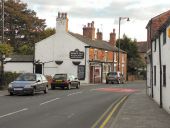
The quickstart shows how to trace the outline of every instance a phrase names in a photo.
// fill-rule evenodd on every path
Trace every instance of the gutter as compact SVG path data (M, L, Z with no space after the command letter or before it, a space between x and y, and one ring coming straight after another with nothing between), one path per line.
M151 26L150 28L150 36L151 50L151 93L152 91L151 97L153 98L154 97L153 92L153 55L152 42L152 38L151 33L152 35L151 30ZM149 22L152 22L152 18L151 21Z

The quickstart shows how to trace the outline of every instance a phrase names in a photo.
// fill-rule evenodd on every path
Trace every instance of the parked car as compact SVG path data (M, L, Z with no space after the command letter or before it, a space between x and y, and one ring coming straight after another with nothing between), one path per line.
M77 77L73 76L75 75L63 74L55 74L52 80L51 85L51 89L53 90L57 87L59 87L63 89L67 88L68 90L72 88L70 87L76 87L78 90L80 87L80 82Z
M111 83L118 83L118 84L122 83L122 85L125 81L123 74L120 72L109 72L108 74L107 72L106 80L106 84Z
M26 73L22 73L24 74L19 75L14 81L10 83L8 87L8 91L10 95L19 94L30 94L34 95L36 91L37 92L42 91L45 93L49 92L48 91L48 82L45 76L41 74Z

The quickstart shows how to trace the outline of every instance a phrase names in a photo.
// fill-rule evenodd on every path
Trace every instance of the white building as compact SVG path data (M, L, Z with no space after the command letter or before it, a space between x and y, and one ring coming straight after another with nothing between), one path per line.
M160 27L157 31L153 37L152 42L151 40L152 46L152 50L147 53L151 52L152 53L148 56L147 71L147 90L149 95L152 95L153 99L159 104L160 104L160 107L163 107L166 111L170 113L170 71L170 61L169 57L170 53L170 16L167 21L162 25ZM153 76L153 81L152 80L151 76L152 78ZM152 87L152 82L153 82L153 86ZM151 64L152 62L152 66ZM151 69L152 67L152 71Z
M73 33L68 31L68 19L66 13L58 13L58 17L56 19L56 33L53 35L35 44L35 54L31 60L27 64L20 61L18 63L14 63L8 62L5 67L5 71L26 72L30 72L41 73L47 75L53 76L54 74L61 73L65 73L72 74L78 77L81 83L100 83L105 82L105 77L108 72L117 70L117 59L118 49L115 45L116 39L115 40L116 35L114 29L110 36L110 42L102 41L102 33L96 32L99 38L95 39L95 31L94 22L90 23L86 26L83 27L83 35ZM126 68L127 62L127 54L124 50L120 50L120 70L124 75L126 79L127 70Z
M88 83L92 82L93 83L97 82L97 80L102 83L103 77L103 72L106 70L103 70L103 66L112 67L113 63L113 57L111 62L107 62L107 60L104 61L106 62L102 62L98 60L91 60L89 59L90 55L89 54L90 48L94 49L94 51L98 49L101 49L106 52L109 51L113 52L117 50L117 48L112 47L110 44L104 41L94 39L95 35L95 33L94 22L88 24L88 28L83 28L85 34L89 36L87 37L83 36L75 33L68 32L68 23L67 14L65 13L58 13L58 17L56 19L56 33L53 35L35 44L35 66L34 68L36 73L41 73L46 75L50 75L52 76L57 73L67 73L72 74L76 76L80 79L82 83ZM112 70L109 68L107 72ZM121 49L120 53L124 52ZM89 38L88 37L91 37L91 39Z
M33 70L33 55L12 55L8 57L11 59L6 61L5 62L4 67L4 71L9 72L23 73L24 72L31 72L29 73L33 72L34 68Z

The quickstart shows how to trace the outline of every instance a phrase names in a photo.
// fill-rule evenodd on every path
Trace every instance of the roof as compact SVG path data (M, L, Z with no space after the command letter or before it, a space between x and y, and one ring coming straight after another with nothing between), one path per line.
M11 55L7 58L11 58L12 59L8 61L10 62L33 62L34 58L33 55Z
M155 38L160 35L158 34L166 29L169 24L170 26L170 16L169 16L165 23L160 27L154 36L154 38Z
M164 16L165 16L170 13L170 10L167 11L162 13L150 19L146 27L146 28L151 24L153 20L156 20L162 18Z
M146 53L147 51L147 41L139 41L141 42L137 42L138 52L142 53Z
M69 34L70 34L79 40L83 42L89 46L91 47L100 49L110 51L118 51L118 48L116 47L112 48L114 47L108 43L109 42L98 40L93 40L88 38L76 33L69 32ZM126 52L120 49L120 53L121 52L127 53Z

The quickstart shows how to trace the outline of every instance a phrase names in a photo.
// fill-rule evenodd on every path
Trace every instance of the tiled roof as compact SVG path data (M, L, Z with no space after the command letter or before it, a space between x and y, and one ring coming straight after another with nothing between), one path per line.
M154 36L154 38L157 38L158 37L160 32L164 31L166 28L170 23L170 15L167 20L158 30Z
M9 58L11 58L10 62L33 62L33 55L10 55Z
M150 26L151 31L150 33L152 34L150 35L152 40L156 34L159 30L162 25L166 22L170 15L170 10L169 10L165 12L152 18L148 23L146 27L148 29Z
M147 42L145 41L140 41L142 42L137 42L138 52L142 53L146 53L147 51Z
M70 32L68 33L70 34L79 40L85 43L89 46L91 46L91 47L100 49L110 51L118 51L118 48L116 47L113 48L108 42L99 40L92 40L79 34ZM126 52L120 49L120 53L121 52L127 53Z

